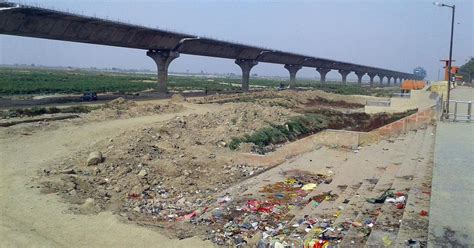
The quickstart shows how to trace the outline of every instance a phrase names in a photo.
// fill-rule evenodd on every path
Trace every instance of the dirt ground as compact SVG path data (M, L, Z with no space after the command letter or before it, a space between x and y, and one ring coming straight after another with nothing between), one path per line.
M85 125L66 125L60 128L39 132L35 132L30 135L9 135L7 130L1 130L0 137L1 164L0 183L1 197L0 206L2 218L0 220L0 246L7 247L133 247L159 243L169 247L208 247L212 245L208 242L203 242L198 239L192 239L180 241L168 239L155 230L125 223L120 221L109 212L104 212L97 215L78 215L70 213L68 205L64 204L62 198L53 194L41 194L32 180L42 168L46 168L59 159L83 149L88 149L101 140L115 136L128 129L146 126L150 124L171 119L176 114L165 114L121 120L112 120L104 122L92 122ZM201 113L209 111L209 107L194 106L185 110L180 114Z
M410 192L414 188L429 190L430 178L416 173L415 168L420 167L424 172L430 170L430 154L433 141L430 127L387 142L354 150L324 147L291 160L272 169L235 163L235 158L242 152L252 151L244 146L235 152L228 149L229 138L244 132L250 133L271 123L283 124L289 117L298 114L287 109L297 105L308 104L312 108L356 110L365 101L363 97L351 97L305 92L303 97L292 92L279 94L277 99L268 101L268 95L256 103L252 100L235 103L235 98L222 100L217 97L189 102L177 99L136 104L128 101L112 103L111 108L88 114L77 120L67 120L44 124L30 123L0 129L0 148L2 152L1 199L2 218L0 222L1 246L60 246L126 247L160 243L167 247L205 247L247 243L250 247L261 234L257 229L268 235L278 224L259 219L256 229L244 231L227 230L240 221L238 217L229 224L228 208L242 208L251 216L263 218L252 210L254 200L274 196L270 186L294 177L306 184L316 182L316 188L301 194L296 205L283 195L288 204L280 204L279 217L287 218L283 225L301 226L312 217L328 226L350 222L363 222L368 218L359 209L365 209L366 214L383 209L382 217L397 224L382 224L381 218L371 235L360 238L360 226L337 230L346 237L343 242L357 242L374 244L404 242L396 239L400 223L392 216L404 217L405 210L396 211L388 204L373 206L361 199L378 195L389 187L404 194L418 208L427 202L419 191ZM97 164L85 166L89 152L100 151L106 159ZM291 227L284 230L293 233L291 237L300 241L311 237L304 229ZM410 236L423 242L425 238L422 224L419 234ZM423 223L424 219L406 215L409 220ZM312 209L315 200L321 205L316 209ZM274 243L277 235L265 240ZM281 237L280 242L294 242ZM328 192L333 201L325 200ZM217 99L220 104L208 104ZM265 187L267 194L259 194ZM339 101L335 109L332 104Z

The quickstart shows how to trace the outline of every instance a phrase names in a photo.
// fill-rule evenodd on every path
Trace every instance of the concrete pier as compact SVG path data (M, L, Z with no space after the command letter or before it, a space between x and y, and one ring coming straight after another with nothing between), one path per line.
M379 79L380 81L379 82L379 86L382 87L383 85L383 80L385 76L385 75L378 74Z
M356 76L357 74L358 80L358 85L361 86L362 82L362 77L367 73L363 72L355 72Z
M326 84L326 74L331 71L331 69L325 68L316 68L316 69L320 74L320 83L324 84L325 82Z
M347 75L352 71L346 70L339 70L337 71L341 74L342 78L342 84L347 84Z
M290 77L289 87L291 88L295 88L296 80L296 73L303 67L300 65L295 65L287 64L283 67L285 68L289 71Z
M370 87L373 87L374 81L374 77L378 74L374 73L367 73L370 79Z
M249 82L250 72L253 67L259 63L255 60L248 60L238 59L234 62L238 65L239 65L242 70L242 90L245 91L249 91Z
M175 59L179 57L179 53L174 51L168 50L149 50L146 54L156 62L158 73L157 72L158 79L158 91L164 93L168 91L167 87L168 69L170 63Z

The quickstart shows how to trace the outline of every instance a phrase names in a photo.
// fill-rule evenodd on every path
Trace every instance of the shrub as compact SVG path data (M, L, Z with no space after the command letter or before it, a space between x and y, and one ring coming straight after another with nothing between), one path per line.
M237 149L241 143L252 143L261 148L273 144L277 144L296 139L301 136L319 131L327 127L327 121L325 117L321 115L316 115L310 114L308 115L293 117L283 125L271 125L271 126L262 128L249 135L247 134L240 138L232 137L229 147L233 150Z

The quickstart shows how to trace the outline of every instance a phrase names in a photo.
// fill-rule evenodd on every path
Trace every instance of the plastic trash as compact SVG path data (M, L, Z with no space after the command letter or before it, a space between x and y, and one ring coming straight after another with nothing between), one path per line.
M197 216L197 212L195 211L191 212L193 213L187 214L185 215L177 218L178 221L183 221L190 220L192 218Z
M380 203L384 203L387 198L389 197L393 197L393 193L390 191L394 190L390 188L386 190L378 197L374 198L369 198L368 197L367 202L375 204Z
M309 184L305 184L301 189L307 191L309 191L315 189L317 186L317 184L311 183L307 183Z
M388 203L404 203L406 199L405 196L399 196L401 197L393 198L386 198L385 202Z
M428 211L422 210L420 212L420 216L428 216Z

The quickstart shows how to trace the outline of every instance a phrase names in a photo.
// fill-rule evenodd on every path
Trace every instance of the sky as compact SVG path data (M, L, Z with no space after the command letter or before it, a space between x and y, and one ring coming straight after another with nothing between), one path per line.
M226 0L214 1L160 1L88 0L35 1L25 0L19 3L35 5L87 15L101 17L191 34L303 54L411 73L415 67L420 66L427 70L427 78L435 80L442 74L442 64L439 59L448 59L451 18L451 9L446 7L438 7L428 0L328 0L298 1L293 0L281 1L230 1ZM62 66L135 69L156 69L154 62L146 56L144 50L114 47L30 38L0 35L0 64L31 64L53 66ZM453 58L455 65L461 65L474 55L474 1L468 0L443 2L456 5ZM242 73L233 60L187 55L182 54L179 58L173 61L168 70L175 72ZM252 69L252 73L271 76L288 76L288 71L281 65L260 63ZM302 68L296 77L319 78L319 73L313 68ZM328 74L328 78L341 79L338 71L333 71ZM352 72L347 78L352 79L357 78Z

